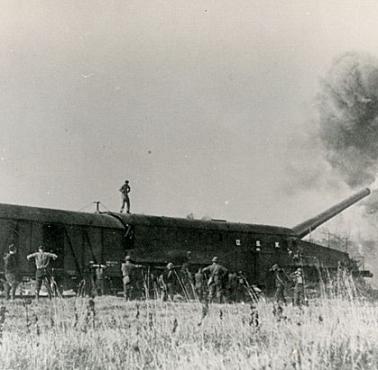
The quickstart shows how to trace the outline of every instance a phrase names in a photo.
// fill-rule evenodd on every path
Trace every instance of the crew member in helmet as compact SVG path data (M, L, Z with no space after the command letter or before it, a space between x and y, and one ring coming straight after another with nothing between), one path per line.
M209 294L209 301L212 302L214 301L214 297L216 297L216 301L221 304L223 300L223 282L228 270L223 266L218 263L218 257L213 257L212 264L204 268L203 272L209 274L208 284Z

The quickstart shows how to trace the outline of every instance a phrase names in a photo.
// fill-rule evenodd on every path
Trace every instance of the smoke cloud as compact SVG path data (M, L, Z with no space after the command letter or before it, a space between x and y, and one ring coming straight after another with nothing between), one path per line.
M369 55L354 53L346 53L339 57L333 64L322 83L319 100L320 136L326 151L326 158L331 165L342 177L349 186L354 187L371 184L375 179L378 168L378 60Z
M376 249L377 230L375 226L378 213L378 193L377 189L378 181L377 177L378 169L378 60L372 56L365 54L348 52L340 56L333 64L322 82L319 98L319 121L320 139L325 150L325 158L332 167L350 187L354 188L368 185L373 190L372 194L361 203L363 207L363 236L359 235L358 242L351 240L349 252L355 256L360 256L366 263L365 267L374 273L373 284L378 285L378 272L377 267L378 257Z

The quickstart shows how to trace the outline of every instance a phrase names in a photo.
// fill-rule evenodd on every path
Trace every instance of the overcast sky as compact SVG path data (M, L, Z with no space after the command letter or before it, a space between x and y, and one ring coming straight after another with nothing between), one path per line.
M319 80L329 68L334 58L347 51L364 51L378 56L378 3L374 1L251 1L142 1L0 1L0 171L1 177L0 202L78 210L95 200L101 200L109 209L118 210L120 202L119 188L126 178L131 181L132 212L184 217L192 211L197 218L205 215L235 221L253 222L293 226L352 193L325 164L318 149L316 134L315 97L319 89Z

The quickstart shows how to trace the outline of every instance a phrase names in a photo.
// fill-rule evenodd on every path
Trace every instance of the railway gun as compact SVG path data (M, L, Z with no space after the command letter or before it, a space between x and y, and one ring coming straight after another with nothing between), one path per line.
M227 267L229 271L242 271L248 282L269 290L272 282L270 267L276 263L289 270L301 265L307 272L307 276L315 278L320 270L336 271L340 263L352 270L353 274L371 276L368 271L359 271L356 265L347 253L303 240L308 234L327 221L370 194L367 187L318 215L291 228L276 226L228 222L217 220L204 221L179 218L107 212L97 213L87 213L5 204L0 204L0 254L4 255L7 251L8 245L13 243L16 248L22 275L26 278L33 278L35 270L33 263L27 261L26 256L36 250L39 245L44 245L47 251L55 252L59 257L52 265L55 279L62 289L75 289L88 276L90 263L107 265L106 274L113 291L117 291L122 286L120 266L126 254L133 259L150 271L161 271L167 263L171 262L178 266L188 263L193 273L198 268L209 264L213 256L218 256L221 263ZM0 273L3 268L1 258Z

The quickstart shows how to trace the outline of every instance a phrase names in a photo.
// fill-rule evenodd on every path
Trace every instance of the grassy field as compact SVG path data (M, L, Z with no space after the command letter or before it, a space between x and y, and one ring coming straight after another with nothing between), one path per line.
M126 302L116 297L99 297L91 301L87 298L78 298L43 300L38 304L20 300L13 302L2 302L0 310L0 369L155 369L339 369L378 369L378 308L376 304L360 300L325 299L313 301L301 310L290 305L284 308L282 312L273 312L273 303L259 302L255 308L245 304L211 305L207 308L199 303L166 303L158 301L136 302Z

